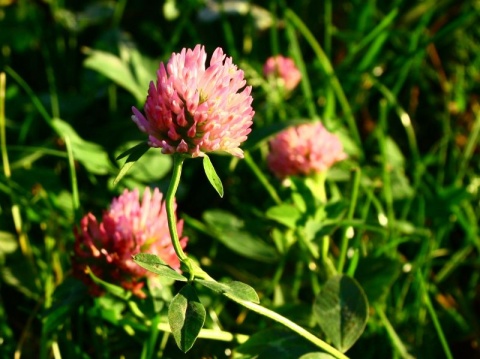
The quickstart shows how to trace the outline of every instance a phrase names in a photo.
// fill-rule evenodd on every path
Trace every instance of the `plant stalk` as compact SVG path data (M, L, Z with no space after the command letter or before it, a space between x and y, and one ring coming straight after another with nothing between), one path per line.
M295 332L304 338L323 350L336 358L341 359L348 359L348 357L311 333L302 327L293 322L279 314L258 304L231 296L227 293L224 293L227 297L241 305L257 313L273 320L281 324Z
M177 230L177 225L174 206L175 197L180 181L183 164L185 157L179 154L173 154L173 166L172 175L168 190L166 196L166 208L168 225L172 243L176 254L180 261L186 263L188 259L181 246Z
M353 179L353 184L352 193L351 197L350 204L347 214L347 221L352 221L357 203L359 191L361 176L361 169L358 167L354 168L352 173ZM346 225L343 231L340 248L340 254L337 269L339 273L343 273L344 266L346 261L347 253L348 249L349 237L348 233L350 226Z

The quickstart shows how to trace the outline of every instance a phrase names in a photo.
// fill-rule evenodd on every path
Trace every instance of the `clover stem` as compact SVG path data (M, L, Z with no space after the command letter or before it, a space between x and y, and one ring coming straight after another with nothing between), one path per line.
M181 246L177 230L177 225L174 205L175 197L180 181L183 164L185 157L179 154L173 154L173 166L172 175L169 186L166 196L166 208L168 225L172 243L176 254L180 261L184 262L188 261L188 258L184 252Z
M341 359L348 359L348 357L339 351L297 324L277 313L258 304L232 296L225 294L229 298L241 305L259 314L269 318L281 324L295 332L304 338L331 355L336 358Z
M317 205L323 205L323 206L327 203L326 184L326 178L327 170L322 172L314 173L309 179L307 183L311 190L313 195L316 200Z
M310 189L315 199L316 205L321 208L325 211L325 207L328 201L326 189L326 179L327 171L323 171L321 172L315 173L307 179L307 185ZM329 278L337 273L335 267L332 262L329 256L330 241L331 240L329 235L324 235L320 240L320 257ZM326 216L326 212L321 217ZM317 257L313 257L316 259L318 258L318 254Z

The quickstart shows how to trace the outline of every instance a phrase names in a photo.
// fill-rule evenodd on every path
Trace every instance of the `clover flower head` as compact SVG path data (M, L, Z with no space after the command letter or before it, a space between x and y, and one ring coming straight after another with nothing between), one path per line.
M183 153L194 157L203 156L207 153L217 151L229 153L242 159L243 153L239 146L246 140L251 128L254 112L252 108L251 86L246 86L243 71L233 64L231 57L226 57L221 48L217 48L210 59L209 66L205 66L207 55L203 46L198 45L193 49L184 49L179 53L173 53L166 66L162 62L158 71L156 85L151 81L144 109L145 116L134 106L132 119L142 131L148 134L149 146L161 148L164 154Z
M300 176L305 176L326 171L335 163L346 158L346 154L343 151L343 147L338 137L330 132L319 122L304 124L287 128L274 137L269 143L270 147L270 151L267 157L267 164L270 169L277 177L282 178L293 175Z
M281 55L277 55L269 58L266 61L263 68L264 75L267 77L271 77L275 78L280 81L283 86L287 91L291 91L296 88L300 81L302 76L300 72L291 58L288 58Z
M81 219L79 227L75 228L75 235L74 254L72 258L74 276L83 281L89 288L91 293L95 295L103 295L103 290L90 279L87 267L99 278L107 282L117 284L141 298L146 297L142 290L144 283L143 279L152 274L132 261L132 256L141 252L156 254L167 264L173 268L179 270L180 264L171 242L168 226L165 204L162 193L156 188L152 192L147 186L141 199L138 190L130 191L126 190L118 197L113 200L109 209L103 213L102 221L100 223L93 214L89 213ZM176 225L180 237L183 229L183 221L179 220ZM183 237L180 241L182 248L186 246L187 238Z

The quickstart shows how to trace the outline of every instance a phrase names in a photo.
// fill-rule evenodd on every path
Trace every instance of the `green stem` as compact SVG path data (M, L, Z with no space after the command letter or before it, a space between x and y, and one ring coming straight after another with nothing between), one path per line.
M305 263L306 262L302 260L298 260L295 266L295 270L293 280L292 286L291 293L292 298L298 299L298 297L300 289L302 282L302 278L304 271Z
M326 260L326 258L328 258L329 249L330 245L330 236L326 235L322 237L321 244L321 254L323 259Z
M143 349L141 355L141 359L147 359L154 358L155 356L156 342L157 344L160 329L159 328L160 321L161 319L160 315L157 314L152 320L152 324L150 328L150 334L148 338L144 343Z
M112 22L112 28L118 28L120 25L121 20L124 13L125 8L127 3L127 0L122 0L118 1L115 7Z
M326 205L327 201L327 196L325 186L327 171L316 173L314 174L306 180L306 185L311 189L312 193L316 200L318 206L322 206Z
M302 75L302 80L300 84L305 98L305 102L308 112L310 118L314 119L318 118L317 109L316 111L315 101L307 70L300 47L300 45L293 27L291 26L286 26L286 32L287 36L290 46L293 58L298 68Z
M312 257L316 260L320 259L320 255L319 250L317 246L315 246L313 242L309 240L306 240L304 235L299 231L296 231L296 236L299 240L301 244L305 246L311 256Z
M278 55L279 53L278 27L277 6L276 2L272 1L271 3L270 1L270 6L269 11L270 9L271 16L273 23L271 27L270 28L270 36L271 52L273 56Z
M333 31L332 16L332 2L331 0L327 0L326 2L325 0L325 16L324 14L325 29L324 42L325 54L329 60L331 57L331 47Z
M327 203L327 195L325 185L326 181L327 171L316 173L312 176L306 179L306 185L308 186L316 200L316 205L319 207L324 207ZM325 235L321 237L320 249L320 257L323 264L323 268L326 272L328 277L335 276L337 272L331 260L328 255L330 246L330 235ZM319 259L319 254L317 249L315 259Z
M374 305L375 310L379 317L386 331L396 350L401 357L405 359L413 359L414 357L409 354L407 349L403 343L388 319L383 310L379 305Z
M329 77L331 85L344 112L347 124L352 135L357 145L361 146L361 139L351 107L340 83L337 77L334 69L329 59L321 47L316 38L300 18L290 9L285 9L285 15L289 20L302 34L311 47L318 59L326 75ZM303 82L306 79L302 79ZM363 153L361 155L363 158Z
M231 23L227 17L227 14L224 7L223 0L220 4L221 26L222 24L223 33L225 37L225 40L227 45L228 53L231 54L232 58L237 58L239 57L236 49L235 42L235 37L233 29Z
M360 184L361 172L360 168L356 167L353 171L353 187L351 199L350 204L347 215L347 220L350 221L353 219L354 212L357 202ZM343 232L340 248L340 255L338 265L338 272L342 273L345 264L347 253L349 238L348 233L350 226L346 226Z
M266 177L261 170L260 170L248 151L244 151L244 158L247 164L253 172L257 177L257 178L260 182L265 188L270 195L274 202L278 205L282 203L282 201L277 193L275 189L270 183Z
M449 359L453 359L453 356L450 350L449 346L442 328L434 308L431 301L421 273L422 272L418 271L417 275L420 288L423 295L423 299L433 322L435 328L446 357Z
M388 135L387 120L388 105L386 99L381 99L379 103L379 130L377 133L378 141L381 155L382 167L383 192L386 204L389 232L389 236L393 235L391 232L395 225L395 217L393 205L393 199L391 175L391 170L392 164L388 162L388 157L389 157L386 140Z
M283 253L283 256L279 264L276 269L273 277L268 288L267 289L265 293L266 296L268 296L272 293L274 293L276 287L279 283L281 278L283 275L285 268L285 267L287 260L287 254L289 253Z
M7 185L11 186L11 169L8 155L6 135L5 101L6 95L6 74L2 71L0 74L0 149L2 158L3 170L6 179ZM20 247L22 252L31 262L33 269L34 267L33 255L29 240L23 228L20 208L16 200L14 193L10 188L10 197L12 204L11 211L14 224L18 237Z
M10 165L8 155L6 140L6 130L5 109L5 105L6 83L6 75L2 72L0 75L0 141L2 160L4 171L4 175L8 180L11 176Z
M378 40L379 36L383 33L385 29L391 25L399 13L399 8L395 7L392 11L390 11L376 27L368 34L354 46L350 47L348 53L348 57L343 61L346 63L350 63L354 60L356 55L369 44L374 41Z
M478 144L478 139L480 136L480 109L474 109L474 113L476 117L472 129L468 138L467 143L461 157L460 162L459 168L457 176L457 182L460 186L468 168L468 164L474 152L475 148Z
M293 322L277 313L262 306L258 304L249 301L243 300L225 293L227 297L241 305L257 313L273 320L281 324L295 332L318 347L322 349L336 358L343 359L348 359L348 357L311 333L302 327Z
M6 65L5 69L6 73L18 83L23 89L26 92L34 106L45 121L49 125L56 130L53 126L51 117L43 105L40 99L36 96L34 92L28 85L20 76L20 75L13 70L13 69ZM58 133L60 136L62 135Z
M69 135L64 137L68 157L69 173L71 182L72 192L72 204L74 211L76 221L80 216L79 210L80 204L77 176L76 175L75 162L72 145Z
M174 199L180 180L182 168L185 157L179 154L173 154L173 171L166 197L166 207L168 224L172 242L176 253L182 263L186 264L190 272L192 278L196 272L194 266L189 261L182 249L179 241L176 224L176 219L174 211ZM285 326L333 356L340 359L347 359L349 358L302 327L277 313L257 304L231 296L227 293L225 293L226 296L244 307L273 320ZM211 278L208 274L203 272L203 278Z
M168 190L166 196L166 208L168 225L172 243L177 256L181 262L187 262L188 259L181 246L177 230L177 226L174 205L175 199L175 195L180 181L183 164L185 157L179 154L173 154L173 170L171 179Z
M249 336L241 334L234 334L230 332L219 330L208 329L202 328L197 338L201 338L226 342L236 342L240 344L244 343L248 340ZM157 326L158 330L169 333L171 333L171 328L169 323L158 323Z
M46 66L45 65L46 75L50 93L51 111L53 118L60 118L60 108L57 90L56 91L55 77L54 70L52 65L49 51L47 47L42 47L42 51L44 58Z
M380 91L389 103L393 107L399 118L401 123L404 128L414 164L415 164L415 169L414 173L422 173L420 166L420 154L416 138L416 136L410 117L406 111L401 107L397 100L397 98L393 92L374 77L372 76L368 76L368 80L372 82L375 87Z

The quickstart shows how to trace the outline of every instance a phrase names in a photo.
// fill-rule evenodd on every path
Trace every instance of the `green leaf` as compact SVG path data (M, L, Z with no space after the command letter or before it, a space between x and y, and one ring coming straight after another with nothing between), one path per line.
M122 167L125 161L123 158L128 157L134 148L143 145L136 142L130 142L123 143L115 152L115 156L123 159L117 160L120 168L128 171L122 179L121 183L123 187L128 188L142 187L146 184L149 184L157 182L168 174L172 167L173 160L171 155L161 154L160 149L147 150L136 162L132 162L133 166L129 166L124 169ZM114 177L111 182L114 187ZM131 150L124 151L129 148ZM138 151L141 148L137 148Z
M457 212L455 207L464 205L472 199L472 193L469 192L466 186L454 184L446 186L439 184L433 183L433 180L429 180L428 183L424 184L425 188L421 189L424 191L427 201L425 205L426 215L434 220L442 221L444 218L448 218L452 215L452 211Z
M84 62L85 67L96 71L125 89L133 95L140 104L146 97L146 88L144 89L139 85L131 71L128 63L113 54L101 51L88 49L88 56Z
M192 347L199 333L203 326L206 316L206 312L197 295L194 288L190 284L186 284L173 299L169 307L168 314L168 318L172 333L179 348L185 353Z
M258 331L249 338L246 342L237 347L235 351L236 352L235 359L249 359L253 358L260 359L267 359L276 358L280 359L287 358L298 358L307 353L318 350L318 348L294 332L281 328L271 328Z
M79 161L89 172L94 174L103 175L113 171L114 168L109 159L107 152L98 144L84 140L80 137L70 124L58 118L54 118L52 121L52 125L57 133L62 137L68 137L71 143L72 151L75 159Z
M67 277L60 285L55 288L52 300L52 305L42 313L43 323L42 329L44 334L48 335L66 322L78 309L84 299L88 298L87 293L87 287L80 281L72 277Z
M264 242L259 238L242 229L244 228L243 221L237 217L225 211L219 210L210 210L203 213L203 218L207 225L210 235L217 239L230 249L235 252L245 257L268 263L275 262L278 258L276 250L271 246Z
M138 85L141 89L147 90L151 81L156 78L156 72L158 68L158 59L153 59L148 57L143 54L135 47L131 41L127 40L126 42L121 42L119 45L121 57L129 60L130 68L132 68ZM145 93L142 98L139 99L142 104L146 99Z
M221 294L225 293L225 292L229 291L229 288L226 284L218 282L212 279L211 280L207 280L195 278L194 281L212 290Z
M332 341L336 348L343 352L347 351L356 341L364 331L368 318L368 302L365 294L359 284L353 278L343 275L341 276L334 276L327 281L320 294L316 297L313 308L314 315L321 328Z
M127 173L134 164L138 160L151 148L146 142L143 142L126 151L117 157L117 160L122 158L128 156L126 161L120 170L118 174L114 180L114 185L116 185Z
M330 131L339 138L344 150L349 156L350 157L358 157L361 155L362 151L360 147L358 145L352 138L350 132L346 128L342 126L343 127L337 127L334 131Z
M303 230L304 240L309 241L313 241L317 235L325 226L325 222L323 221L319 221L315 218L309 217L305 222Z
M170 303L173 298L171 291L173 287L171 280L167 279L162 280L163 277L148 277L146 281L147 281L148 292L150 293L152 307L149 306L148 309L141 310L147 317L151 316L155 313L160 313L165 307L167 303ZM167 285L164 283L168 283Z
M214 188L220 196L221 197L223 197L224 193L224 191L222 183L214 168L212 163L210 159L206 154L203 159L203 165L205 172L206 175L209 181Z
M90 308L95 317L101 318L106 321L116 325L123 319L125 314L125 310L127 306L127 302L111 296L101 296L95 299L95 304L93 308ZM129 310L135 302L128 301L132 304L128 304Z
M122 287L109 283L99 278L88 268L88 273L90 277L93 281L95 283L106 290L108 292L114 295L115 296L125 300L130 298L132 294L132 293L126 290Z
M144 253L140 253L133 256L133 261L142 267L154 273L174 280L186 282L189 280L169 266L155 254Z
M131 155L131 154L141 150L142 148L144 154L149 148L148 143L146 142L142 142L133 146L122 152L114 158L117 160L119 160L126 157Z
M18 245L18 241L15 235L12 233L4 231L0 231L0 256L7 254L12 253L17 249Z
M318 204L315 198L318 192L315 188L312 192L312 185L313 179L304 178L296 176L292 176L290 177L292 193L292 198L297 208L300 212L307 213L313 213L318 209Z
M292 229L296 229L298 220L301 218L301 212L297 208L292 205L288 204L280 204L280 205L269 208L266 213L266 217L284 225Z
M400 200L414 197L415 191L411 186L408 178L403 170L403 169L394 167L391 171L391 186L392 196L393 200Z
M401 259L397 256L391 256L390 253L386 255L376 257L370 256L361 258L355 272L355 277L362 287L370 303L383 302L390 292L391 287L395 282L401 273L402 263Z
M286 230L274 227L271 231L270 235L278 250L281 254L285 254L289 249L297 240L297 238L294 233L294 230Z
M255 290L250 286L242 282L237 281L233 281L226 284L230 290L224 294L231 298L235 298L256 303L260 302L259 298Z
M259 303L259 298L256 292L253 288L246 284L238 281L234 281L226 283L221 283L211 280L194 279L196 282L208 288L225 295L230 298Z
M391 137L386 137L386 158L388 162L389 165L393 168L397 169L401 169L405 168L405 158L399 147Z
M31 299L36 300L34 301L42 300L44 293L44 289L39 287L35 280L38 278L38 273L34 270L33 266L29 266L25 265L25 258L22 252L17 250L9 255L8 267L4 263L3 258L0 258L2 261L0 265L0 283L9 285L24 296Z
M169 20L170 21L177 19L181 13L181 10L179 10L178 5L175 0L166 0L163 6L163 12L165 19Z

